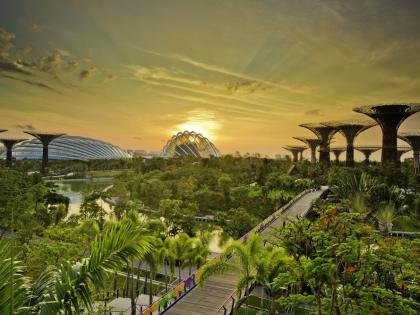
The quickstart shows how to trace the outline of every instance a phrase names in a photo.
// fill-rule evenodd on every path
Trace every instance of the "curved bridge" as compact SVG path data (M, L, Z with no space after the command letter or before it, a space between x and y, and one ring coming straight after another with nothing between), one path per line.
M196 272L176 286L173 290L161 298L145 310L140 310L139 315L171 314L172 315L202 315L229 314L234 302L235 297L236 284L240 276L233 272L211 277L207 280L202 288L196 287L195 278ZM288 203L262 222L251 231L241 238L242 242L246 242L249 234L256 232L262 235L268 235L270 230L281 225L288 220L295 220L306 215L310 209L313 201L319 198L325 193L326 189L318 190L307 190L299 194Z

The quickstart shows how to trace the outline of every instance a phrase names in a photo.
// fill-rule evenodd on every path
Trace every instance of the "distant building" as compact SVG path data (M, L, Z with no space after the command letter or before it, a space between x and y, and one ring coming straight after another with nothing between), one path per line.
M221 157L220 153L213 143L210 142L209 139L198 133L187 131L183 131L185 132L180 132L173 136L162 149L161 156L169 158L185 156L199 157L206 158L213 156L214 157Z
M115 145L103 141L85 137L64 135L56 139L49 144L48 160L80 160L84 161L96 159L117 159L132 158L131 154ZM16 145L13 151L13 157L18 160L22 160L26 159L31 160L41 160L43 155L43 146L40 140L35 138L33 139L24 141ZM2 153L0 157L5 158L5 153Z

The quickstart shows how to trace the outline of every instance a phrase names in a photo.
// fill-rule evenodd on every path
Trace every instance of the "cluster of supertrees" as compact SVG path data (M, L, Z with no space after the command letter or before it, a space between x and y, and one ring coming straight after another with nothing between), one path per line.
M368 163L370 155L374 152L382 149L381 163L385 166L393 165L399 168L400 164L400 158L403 153L413 150L414 170L416 174L420 173L419 166L420 136L420 132L398 133L398 130L403 121L420 110L420 103L400 103L398 104L388 104L368 105L354 108L353 111L364 114L373 119L373 121L334 121L318 123L310 123L298 125L311 131L317 136L316 138L294 137L294 138L303 142L308 146L293 145L284 147L292 153L295 163L298 159L302 159L302 152L308 148L311 150L311 162L316 163L316 151L319 146L319 163L330 164L330 152L334 153L337 163L341 153L346 151L346 166L350 167L354 167L354 148L365 155L365 163ZM382 131L382 146L366 146L354 147L355 138L364 131L378 124ZM333 137L337 132L341 133L345 138L347 143L346 148L330 148L330 144ZM410 147L397 147L397 139L399 138L408 143Z
M65 134L62 133L54 133L42 132L28 131L24 131L25 133L30 135L40 140L43 146L43 152L41 168L41 173L45 175L48 161L48 147L51 142L55 139ZM6 150L6 165L10 168L12 165L12 151L14 146L18 143L26 140L27 139L9 138L0 138L0 142L5 146ZM0 132L5 132L5 129L0 129Z

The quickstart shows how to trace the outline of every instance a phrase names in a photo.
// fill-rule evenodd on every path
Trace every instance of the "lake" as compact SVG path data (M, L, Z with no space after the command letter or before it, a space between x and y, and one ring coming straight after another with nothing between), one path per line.
M56 192L65 196L70 199L69 210L68 215L78 214L80 210L80 206L83 200L83 196L90 193L94 190L102 190L113 184L113 177L102 177L104 178L84 179L77 179L55 180L51 180L57 187ZM108 214L111 209L109 205L105 202L102 202L102 206Z

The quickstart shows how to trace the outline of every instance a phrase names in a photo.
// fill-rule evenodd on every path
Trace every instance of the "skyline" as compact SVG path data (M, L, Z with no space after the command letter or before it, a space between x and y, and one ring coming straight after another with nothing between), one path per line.
M222 153L240 153L287 154L283 146L301 144L293 136L312 137L311 133L297 126L302 123L358 118L366 120L363 116L352 112L352 108L363 104L393 102L416 102L420 100L419 58L420 46L420 4L413 1L389 1L372 0L347 3L337 1L243 1L239 2L207 1L180 1L152 3L141 1L127 1L123 3L71 1L58 4L53 1L32 2L28 1L1 1L0 9L0 127L11 130L14 135L21 137L20 130L33 128L101 139L127 149L160 150L172 134L185 130L200 132L211 140ZM379 127L373 127L356 139L356 145L380 145L381 139ZM415 114L401 126L400 131L414 131L420 123L420 114ZM341 135L335 135L333 146L342 146L345 142Z

